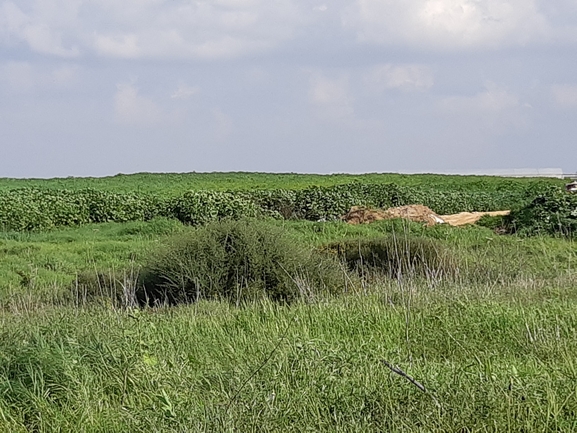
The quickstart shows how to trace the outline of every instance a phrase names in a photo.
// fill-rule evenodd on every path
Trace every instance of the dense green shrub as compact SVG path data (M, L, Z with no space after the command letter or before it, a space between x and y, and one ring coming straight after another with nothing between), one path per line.
M521 209L515 210L505 219L506 225L510 232L527 235L542 234L559 234L565 236L574 236L577 231L577 194L568 193L561 188L551 187L545 192L536 197L531 203Z
M264 215L270 216L281 219L281 218L288 219L296 218L298 213L297 204L297 191L284 189L278 189L274 190L258 190L234 193L246 200L253 201L263 214Z
M422 204L434 191L426 192L422 189L403 187L391 183L375 184L364 184L356 182L348 184L325 187L311 187L297 193L297 215L301 218L311 220L334 220L345 214L353 206L367 206L381 208L388 208L394 206L400 206L408 204ZM444 198L444 193L436 194Z
M503 215L494 216L488 215L484 215L475 223L479 226L488 228L495 231L499 233L506 233L507 229L506 228L506 224L507 216Z
M102 191L92 190L81 190L76 193L84 202L88 207L91 222L112 222L143 221L152 219L160 213L159 207L161 202L154 197L142 194L130 193L132 194L120 194Z
M458 274L458 266L457 261L450 252L439 242L431 239L407 236L395 236L391 235L374 239L364 239L348 240L328 245L326 249L333 252L346 263L349 269L364 276L383 275L393 278L416 277L425 277L431 279L439 279L453 277Z
M189 191L169 202L168 209L168 215L176 218L182 222L194 225L203 224L225 218L237 219L243 217L257 216L259 209L253 201L239 194L229 192L207 191Z
M468 211L488 211L509 209L519 207L530 201L537 193L532 189L519 189L508 191L448 191L437 189L433 187L410 187L393 184L369 184L353 183L328 187L312 187L296 192L293 216L309 220L336 220L345 213L353 206L367 206L383 208L413 204L423 204L440 214L449 214Z
M148 220L159 214L159 200L147 195L129 194L118 194L109 192L90 190L50 190L25 188L7 191L0 194L0 226L5 230L41 230L61 226L69 226L82 224L114 221L119 222Z
M276 301L290 301L302 295L313 296L320 292L336 292L342 288L344 277L338 264L334 259L303 248L287 237L283 229L254 220L243 219L238 221L230 220L215 222L182 234L175 238L166 249L151 259L142 274L142 282L137 297L144 303L188 303L203 299L226 299L236 302L265 296Z
M444 190L434 186L407 187L390 183L372 184L354 183L325 187L314 186L300 190L279 189L275 190L257 190L230 192L210 191L190 191L176 197L165 198L139 193L116 193L89 189L75 190L57 190L24 188L0 192L0 227L5 230L40 230L60 226L78 225L93 222L107 222L146 221L158 216L177 219L186 224L196 225L227 218L236 219L251 216L266 216L285 219L296 218L311 220L337 220L353 206L367 206L383 208L412 204L424 204L440 214L448 214L466 211L486 211L519 208L529 203L538 194L540 186L519 184L512 190L502 189L488 191L470 190Z
M0 196L0 227L5 230L14 230L18 231L40 229L47 229L58 226L82 224L90 222L90 211L85 199L82 195L64 190L43 190L26 188L3 192Z

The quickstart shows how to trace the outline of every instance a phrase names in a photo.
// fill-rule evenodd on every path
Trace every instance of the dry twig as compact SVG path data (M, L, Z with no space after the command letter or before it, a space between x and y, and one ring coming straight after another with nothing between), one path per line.
M424 393L428 394L433 400L438 408L440 408L440 405L438 401L435 396L428 392L424 385L423 385L415 379L398 367L391 364L387 361L383 359L382 361L384 365L388 368L393 372L406 379L417 388Z

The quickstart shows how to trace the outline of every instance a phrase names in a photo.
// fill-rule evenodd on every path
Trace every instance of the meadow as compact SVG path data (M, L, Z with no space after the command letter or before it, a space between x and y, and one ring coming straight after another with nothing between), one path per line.
M323 281L335 281L330 292L316 291L302 282L307 273L287 272L287 285L295 284L297 297L273 301L262 286L234 274L233 284L255 287L250 298L210 295L191 302L142 307L117 296L116 289L135 289L151 263L186 240L214 242L205 231L237 226L218 215L209 221L185 221L163 214L140 220L91 222L55 225L48 229L0 231L0 431L13 432L188 432L239 431L414 432L520 432L577 431L577 247L568 231L537 231L499 235L499 221L466 227L432 226L397 220L353 227L337 220L317 221L319 206L331 192L336 211L361 195L334 195L334 186L394 184L398 186L475 197L502 197L512 191L521 216L533 209L550 212L554 208L527 204L544 189L563 186L559 180L419 175L318 176L238 173L125 175L102 179L0 180L0 191L28 188L75 191L90 189L117 194L148 194L177 197L189 191L309 190L312 186L323 190L307 218L266 214L236 216L251 230L255 216L261 229L283 238L282 250L313 253L337 270ZM273 256L274 246L267 245L265 253L249 248L242 255ZM561 195L554 210L574 206ZM571 228L571 213L555 216ZM250 233L245 242L262 242ZM364 248L360 260L353 253Z
M457 190L498 190L530 184L563 185L563 180L552 178L507 178L483 176L472 176L421 174L412 175L388 173L322 175L318 174L233 172L193 173L154 173L120 174L113 176L93 178L80 178L24 179L0 178L0 191L18 188L77 189L91 188L96 190L120 193L140 192L147 193L157 193L165 195L175 195L190 190L208 190L217 191L238 190L304 189L312 185L326 187L357 182L368 184L379 183L396 183L406 186L433 186L438 189Z

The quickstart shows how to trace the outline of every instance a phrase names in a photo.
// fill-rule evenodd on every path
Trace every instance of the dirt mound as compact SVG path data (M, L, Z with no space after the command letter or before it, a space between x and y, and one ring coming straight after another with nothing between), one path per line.
M482 216L486 215L495 216L507 215L511 212L509 210L488 212L465 212L449 215L439 215L426 206L420 205L409 205L405 206L390 208L385 210L354 206L348 213L340 219L350 224L364 224L371 223L375 221L399 218L406 219L417 222L423 222L430 226L432 225L446 223L452 226L459 226L476 223Z
M353 206L347 214L342 217L342 220L350 224L364 224L376 221L398 218L408 219L412 221L420 222L424 222L428 225L432 225L445 222L435 213L428 207L421 205L408 205L392 208L386 210L372 209L364 207Z
M446 223L453 226L459 226L476 223L481 217L485 215L494 216L500 216L509 215L510 211L505 209L504 211L482 212L464 212L456 214L450 215L443 215L439 217Z

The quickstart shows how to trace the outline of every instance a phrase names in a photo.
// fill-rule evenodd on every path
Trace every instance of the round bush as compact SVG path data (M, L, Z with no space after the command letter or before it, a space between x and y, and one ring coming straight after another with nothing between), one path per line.
M343 288L345 277L336 259L305 249L286 236L284 229L255 220L244 219L239 221L227 220L212 223L183 233L173 239L165 249L154 256L142 272L140 288L137 295L141 303L150 304L166 303L171 304L194 302L201 299L226 299L236 302L266 297L276 301L291 301L303 295L314 296L323 292L335 293Z

